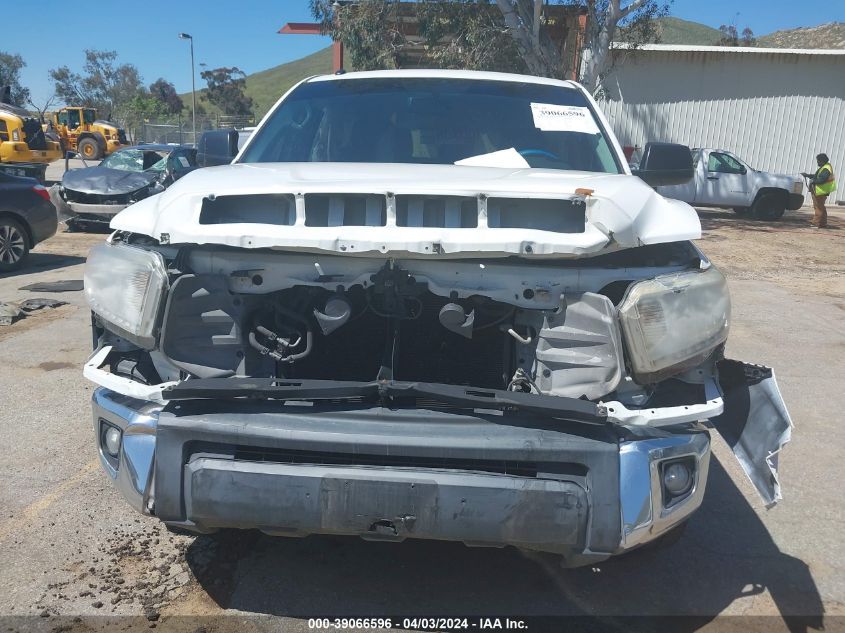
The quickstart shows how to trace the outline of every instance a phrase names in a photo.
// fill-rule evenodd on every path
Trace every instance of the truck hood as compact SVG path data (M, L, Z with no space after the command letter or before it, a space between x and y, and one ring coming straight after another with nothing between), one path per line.
M112 219L112 229L148 235L165 243L215 244L246 248L270 248L291 251L334 252L352 255L385 253L421 256L489 257L519 255L525 257L578 257L615 249L700 238L701 228L697 213L686 203L664 198L638 178L629 175L538 169L433 165L326 163L266 163L228 165L197 170L187 175L164 192L133 204ZM322 194L342 200L344 196L368 196L386 200L384 217L365 225L335 218L322 225L306 224L306 199L309 194ZM396 221L396 201L406 195L411 199L469 199L470 214L477 208L477 227L442 221L442 225ZM260 203L267 194L286 194L295 206L288 220L241 221L200 218L204 205L226 196L249 196L236 199L239 209ZM539 211L536 204L523 215L519 209L506 220L491 220L495 204L532 201L545 200L563 209L569 221L556 221L558 210Z
M803 187L803 178L799 175L792 175L769 173L771 172L755 171L759 187L769 187L780 188L791 192L798 193L792 189L796 183Z

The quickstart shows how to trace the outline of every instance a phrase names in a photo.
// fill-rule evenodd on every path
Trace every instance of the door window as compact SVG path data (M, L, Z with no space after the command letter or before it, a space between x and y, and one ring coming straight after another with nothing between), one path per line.
M171 153L168 159L168 169L173 172L183 172L196 165L195 156L195 151L186 151L178 150Z
M6 121L0 119L0 141L9 141L9 135Z
M715 152L711 152L708 159L708 171L713 172L732 174L740 174L744 173L744 168L738 161L731 156L727 154Z

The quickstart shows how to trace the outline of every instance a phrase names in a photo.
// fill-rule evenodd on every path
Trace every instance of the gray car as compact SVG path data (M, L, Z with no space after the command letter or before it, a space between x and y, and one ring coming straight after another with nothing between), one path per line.
M196 149L182 145L149 144L125 148L113 153L96 166L67 171L64 176L59 190L64 215L69 216L69 224L90 223L107 224L113 216L132 203L164 190L168 186L196 167Z
M57 229L57 214L45 188L33 178L15 176L0 172L0 273L10 272L18 269L24 264L32 247L54 235Z

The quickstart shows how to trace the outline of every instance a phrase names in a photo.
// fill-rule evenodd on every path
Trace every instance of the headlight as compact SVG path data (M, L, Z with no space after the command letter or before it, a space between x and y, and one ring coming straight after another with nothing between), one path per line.
M681 461L676 461L664 465L663 470L663 485L666 491L672 496L679 496L684 494L691 488L693 479L692 472L688 463ZM107 444L109 440L108 434L106 438ZM116 455L116 452L111 454Z
M719 345L727 339L730 316L730 299L725 278L714 266L704 271L688 271L660 276L653 279L636 283L630 287L619 309L621 324L635 379L640 383L655 382L701 363Z
M158 253L128 246L103 243L92 248L87 259L84 274L84 293L91 310L106 321L119 329L118 333L139 346L151 348L154 343L154 329L163 297L168 285L167 271L163 257Z

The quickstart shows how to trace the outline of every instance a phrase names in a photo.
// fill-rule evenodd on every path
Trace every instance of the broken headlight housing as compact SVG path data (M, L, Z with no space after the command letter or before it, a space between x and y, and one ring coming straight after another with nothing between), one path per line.
M713 266L705 270L684 271L660 276L631 285L619 309L620 321L635 380L641 384L655 382L700 364L721 344L727 339L730 316L730 299L725 277Z
M104 243L92 248L87 259L84 275L84 293L91 310L107 323L109 328L133 343L142 347L151 348L155 340L155 328L160 306L168 285L167 269L163 257L158 253L124 245Z

